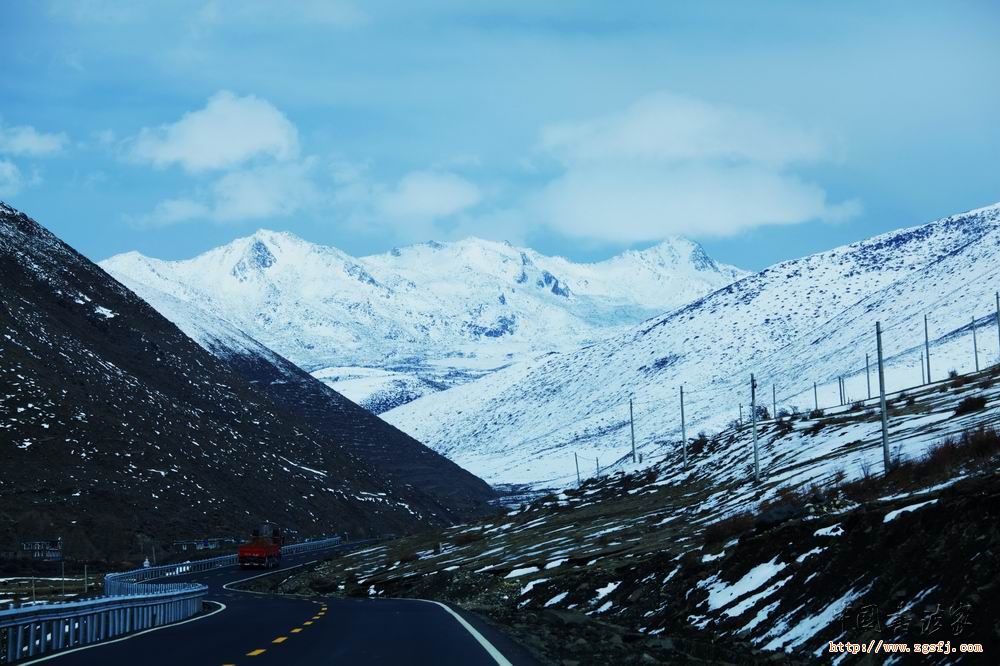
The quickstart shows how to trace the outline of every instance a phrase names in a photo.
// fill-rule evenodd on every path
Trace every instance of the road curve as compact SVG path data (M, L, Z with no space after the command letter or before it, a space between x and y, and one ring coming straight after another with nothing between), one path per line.
M191 581L205 583L209 588L207 613L199 618L81 649L62 652L24 664L52 662L53 666L136 666L186 666L334 664L412 664L478 666L537 664L525 650L482 621L432 602L400 599L310 599L234 591L223 586L255 575L233 566L172 578L170 582ZM284 558L282 571L310 561L316 553Z

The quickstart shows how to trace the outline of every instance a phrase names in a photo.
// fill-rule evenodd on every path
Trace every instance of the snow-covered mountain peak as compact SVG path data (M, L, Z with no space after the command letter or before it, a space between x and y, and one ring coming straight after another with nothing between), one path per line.
M723 287L745 273L704 260L697 244L675 238L651 250L626 254L598 263L577 263L499 241L471 238L450 242L431 241L357 259L333 247L314 244L289 233L262 230L184 261L162 261L131 253L106 259L102 266L123 282L138 289L143 285L212 313L306 369L353 368L349 373L329 372L323 376L355 376L358 368L374 368L419 377L415 390L435 390L461 382L533 354L576 348ZM175 304L164 303L163 311L170 318Z
M703 272L716 272L720 270L720 265L708 255L702 246L696 242L683 237L672 236L650 247L640 250L629 250L607 262L634 262L639 264L664 268L675 268ZM730 269L733 267L722 267L722 269Z

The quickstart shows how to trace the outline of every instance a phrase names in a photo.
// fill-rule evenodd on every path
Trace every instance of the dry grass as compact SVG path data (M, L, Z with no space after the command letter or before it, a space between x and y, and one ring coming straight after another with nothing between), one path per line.
M723 543L753 528L755 520L752 514L748 512L733 515L727 518L709 525L705 528L704 537L706 545L714 545Z

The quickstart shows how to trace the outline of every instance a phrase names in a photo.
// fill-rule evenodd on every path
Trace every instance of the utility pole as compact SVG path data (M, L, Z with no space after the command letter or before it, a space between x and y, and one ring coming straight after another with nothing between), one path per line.
M877 349L880 395L881 418L882 428L882 438L885 474L889 472L891 462L890 461L888 434L888 423L886 403L882 339L880 322L876 322Z
M632 449L632 453L633 463L637 462L636 446L635 441L634 416L633 415L633 402L631 397L629 401L630 419L631 441Z
M757 419L756 410L756 382L753 374L751 374L751 410L752 432L754 459L754 478L756 483L760 483L759 455L758 452L757 429L756 424Z
M684 399L684 390L683 385L680 388L680 409L682 433L682 441L683 459L684 467L687 468L688 461L687 452L686 424L685 420Z
M931 365L929 345L928 322L926 313L924 316L925 340L925 350L927 367L926 380L928 384L932 382L931 375Z
M871 393L870 368L869 355L870 354L866 353L866 374L867 392L867 396L870 400L872 396Z
M581 484L579 466L578 455L575 451L574 454L574 460L575 462L578 488Z
M816 382L814 382L814 410L818 412L818 397L817 386Z
M974 314L972 317L972 332L974 352L975 364L975 370L978 374L979 370L978 349L976 331L976 324Z
M998 339L1000 339L1000 290L996 294L996 319L998 331Z

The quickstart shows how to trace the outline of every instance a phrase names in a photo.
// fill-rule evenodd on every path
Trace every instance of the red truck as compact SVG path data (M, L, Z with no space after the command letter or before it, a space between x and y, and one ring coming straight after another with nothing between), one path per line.
M279 566L281 561L281 550L283 543L283 536L278 526L272 523L263 523L253 531L250 540L238 547L237 560L241 568L261 567L270 568Z

